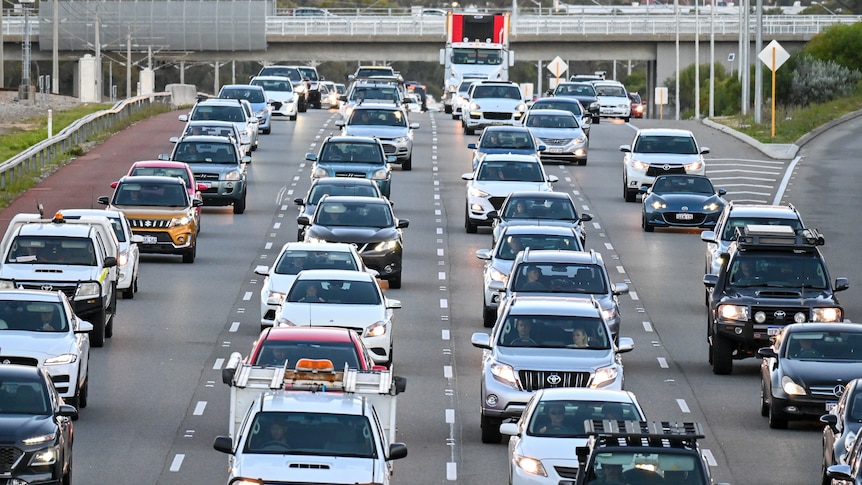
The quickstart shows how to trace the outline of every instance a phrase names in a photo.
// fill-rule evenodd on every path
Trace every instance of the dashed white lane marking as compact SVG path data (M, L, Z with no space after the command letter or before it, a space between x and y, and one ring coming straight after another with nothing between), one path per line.
M676 399L676 401L682 413L690 413L690 410L685 400L683 399Z
M444 378L449 379L453 378L453 373L452 366L448 365L444 366Z
M593 222L593 227L598 230L599 229L601 229L601 227L600 223L596 222Z
M272 242L267 242L265 245L265 249L267 250L271 249L273 245Z
M607 242L603 244L607 250L613 250L613 245L611 243Z
M300 176L298 175L296 176L294 176L293 179L294 181L298 181L300 178Z
M253 294L253 292L249 291L247 292L245 292L243 296L243 301L247 301L250 300Z
M441 280L445 280L446 278L446 273L444 272L438 272L438 279Z
M182 465L185 455L186 454L177 454L173 459L171 465L169 469L171 472L175 472L179 471Z
M457 463L453 462L447 462L447 468L446 475L447 481L457 481Z
M438 216L442 215L442 211L439 209L435 209L435 215Z
M280 229L281 225L281 223L279 222L277 222L273 224L273 229L278 230L276 229Z
M657 360L659 364L660 368L666 369L668 368L668 364L666 359L663 357L658 357Z
M445 421L447 424L451 424L455 422L455 410L450 408L449 408L445 410Z
M640 299L639 298L637 292L633 291L630 291L629 294L631 298L631 299L636 301Z
M207 405L207 401L198 401L193 412L193 415L198 416L203 415Z
M446 329L443 329L441 333L441 336L442 340L446 341L450 340L450 330Z
M643 321L642 324L645 331L646 332L653 332L653 328L650 321Z
M239 329L240 325L240 323L239 321L235 321L231 323L229 330L229 332L235 332Z
M716 467L718 465L713 454L712 454L711 450L707 449L702 449L702 454L706 459L708 466L712 467Z
M225 359L223 358L217 358L214 362L214 364L212 368L214 370L219 370L223 367Z
M443 234L443 228L439 227L437 228L436 229L436 234Z
M441 257L444 256L444 249L442 248L438 248L437 251L437 256Z
M616 266L618 273L623 274L625 273L625 270L623 266Z
M448 300L446 299L440 299L440 307L441 309L448 308Z

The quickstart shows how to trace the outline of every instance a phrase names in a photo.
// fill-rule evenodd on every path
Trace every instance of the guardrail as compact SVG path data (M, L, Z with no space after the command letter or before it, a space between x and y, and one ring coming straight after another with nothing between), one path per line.
M139 96L117 102L112 108L94 113L75 121L57 134L39 143L10 159L0 164L0 189L5 190L9 184L22 177L31 177L35 173L56 160L63 154L75 147L94 138L94 136L108 131L115 123L126 120L134 114L156 102L167 103L171 102L171 92L163 92Z

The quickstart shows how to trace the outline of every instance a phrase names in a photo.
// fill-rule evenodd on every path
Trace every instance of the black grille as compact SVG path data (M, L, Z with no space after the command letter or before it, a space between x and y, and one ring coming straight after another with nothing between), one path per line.
M485 119L492 120L512 120L512 113L506 112L485 112L484 115Z
M365 173L363 172L336 172L335 175L337 177L360 178L365 178Z
M681 165L674 166L668 165L666 169L664 163L659 165L650 165L647 171L646 175L650 177L654 177L662 175L673 174L686 174L685 168Z
M762 325L786 325L794 322L794 315L799 312L801 312L806 315L806 321L808 321L809 310L804 307L763 307L753 306L751 317L753 318L756 313L761 311L765 314L766 319Z
M705 218L705 214L692 213L682 212L686 214L691 214L692 218L690 219L679 219L676 212L668 212L664 214L664 218L667 223L677 225L699 225L703 222Z
M16 447L10 446L0 446L0 475L5 474L9 474L16 463L20 459L23 454L22 450Z
M132 228L168 228L171 222L171 219L131 219L131 218L127 220Z
M491 197L489 200L490 204L491 203L495 210L500 210L505 200L505 197Z
M541 371L519 370L519 376L522 386L525 391L534 391L546 388L573 387L587 387L590 376L590 372L571 372L549 371Z
M554 468L560 477L570 479L576 479L578 472L578 467L571 467L555 466Z
M76 293L77 285L75 284L70 285L66 284L60 284L53 282L42 282L20 283L16 282L16 288L23 289L30 289L52 291L62 291L68 298L72 299Z
M219 180L219 174L215 173L195 173L194 176L196 180Z
M38 360L34 358L17 356L10 356L0 355L0 362L4 363L29 366L36 367L38 364Z
M827 400L832 400L837 401L840 396L835 396L835 389L839 383L837 381L831 385L809 386L809 392L812 397L819 398Z

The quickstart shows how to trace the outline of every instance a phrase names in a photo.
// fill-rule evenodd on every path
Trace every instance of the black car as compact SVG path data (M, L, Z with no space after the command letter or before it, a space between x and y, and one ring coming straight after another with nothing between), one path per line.
M409 221L405 219L399 220L394 216L391 205L387 199L380 198L345 196L324 196L319 202L313 217L301 216L297 219L298 224L308 226L305 236L306 242L342 242L356 244L359 252L366 266L378 272L378 278L387 280L390 288L401 288L403 249L402 229L408 227Z
M709 346L708 359L715 374L728 374L732 372L733 360L755 357L759 349L771 344L771 340L784 326L797 322L842 322L845 314L835 294L850 287L847 278L837 278L832 282L819 246L824 244L824 238L816 230L807 229L797 232L787 226L748 225L737 229L737 237L723 258L718 274L704 274L703 281L705 287L714 289L709 296L709 308L707 314L707 339Z
M716 190L710 180L706 176L677 174L658 176L652 186L642 186L640 190L642 194L642 227L645 232L653 232L655 227L714 228L726 204L722 196L727 192L723 189Z
M571 97L557 96L552 97L540 98L534 101L530 107L530 111L537 109L556 109L568 111L574 114L586 136L589 137L592 120L592 116L577 99Z
M850 452L862 427L862 378L857 378L846 385L837 405L832 408L829 413L821 416L820 421L826 424L823 430L823 440L822 485L830 485L831 481L826 475L827 469L834 465L845 464L849 462Z
M773 346L759 349L758 355L763 358L761 366L761 415L768 416L770 428L785 429L789 420L815 419L836 406L848 383L859 376L862 365L862 325L840 322L836 323L795 323L786 326L775 336Z
M554 91L553 95L557 97L570 97L578 100L582 105L591 115L593 124L600 124L600 106L595 88L592 83L586 82L565 82L558 85Z
M305 198L294 198L294 204L300 207L300 212L297 218L304 217L310 218L314 215L318 202L324 195L374 197L380 198L384 197L376 183L370 179L358 178L324 177L326 178L314 179ZM307 225L297 224L297 240L303 242Z
M592 220L592 215L585 213L579 214L569 194L564 192L532 192L522 191L510 193L497 213L493 214L492 233L494 244L504 228L513 225L548 225L574 228L580 239L581 245L585 246L586 233L583 222Z
M72 467L73 426L71 420L77 417L76 407L65 404L57 392L49 376L42 367L10 364L1 364L0 369L0 480L4 483L71 483Z
M831 481L823 483L841 483L845 485L851 484L854 485L862 485L862 439L856 439L851 450L849 450L846 464L833 465L826 470L826 477Z

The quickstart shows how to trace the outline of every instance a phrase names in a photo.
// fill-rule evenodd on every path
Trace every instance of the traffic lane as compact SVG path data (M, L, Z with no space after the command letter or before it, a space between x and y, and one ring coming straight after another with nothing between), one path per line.
M773 482L777 477L793 483L801 474L811 473L810 456L800 450L810 450L812 445L807 435L784 436L777 433L775 439L789 441L792 445L772 447L765 453L762 448L762 436L776 434L769 431L764 419L759 416L759 361L742 361L733 376L722 378L712 375L706 360L706 311L703 301L704 246L697 230L658 230L652 234L645 234L640 227L641 204L625 204L619 196L608 199L602 189L607 185L600 174L596 183L590 183L586 189L588 195L598 192L594 204L598 206L598 212L615 215L605 221L607 231L641 299L644 310L655 325L660 344L669 351L670 365L680 368L680 378L690 388L689 415L704 422L708 438L704 443L712 452L719 466L715 471L717 478L734 482L749 481ZM673 387L645 376L635 382L627 378L627 386L636 392L649 413L653 403L661 404L666 393L675 392ZM784 464L776 470L762 465L765 459ZM751 434L750 429L765 429ZM615 177L611 171L606 176Z

